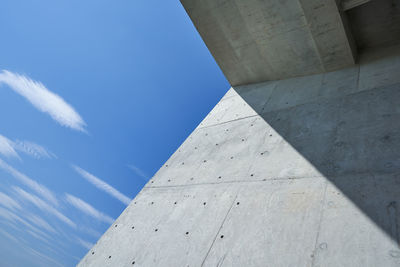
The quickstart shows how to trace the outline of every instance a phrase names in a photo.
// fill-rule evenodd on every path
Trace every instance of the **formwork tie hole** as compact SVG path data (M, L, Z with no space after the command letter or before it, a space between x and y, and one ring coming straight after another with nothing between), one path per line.
M206 202L204 202L203 205L206 205Z
M221 235L220 237L221 239L224 238L224 235Z

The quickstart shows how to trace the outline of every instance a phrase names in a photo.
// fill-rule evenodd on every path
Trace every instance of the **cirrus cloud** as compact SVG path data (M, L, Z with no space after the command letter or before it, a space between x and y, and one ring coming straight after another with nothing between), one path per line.
M107 215L99 211L89 204L81 199L72 195L68 194L66 194L66 201L79 210L88 215L101 221L111 224L113 223L114 219Z
M54 193L44 185L40 184L26 175L20 172L2 160L0 158L0 169L1 169L8 173L16 179L40 195L51 203L56 206L58 205L58 201Z
M14 146L14 142L5 137L1 135L0 136L0 154L8 158L19 158L19 156L17 152L15 151Z
M57 158L56 155L49 151L44 147L35 143L28 141L15 140L17 141L13 142L13 147L17 150L22 152L36 159L48 158L49 159L53 158Z
M40 159L45 158L49 159L53 158L57 158L56 155L49 151L44 147L33 142L29 141L25 141L17 140L13 141L4 136L0 134L0 154L8 158L16 158L20 159L18 152L22 152L36 159Z
M7 85L15 92L22 96L32 104L36 108L42 112L49 114L53 119L63 126L79 131L86 132L85 128L86 124L82 118L75 109L62 98L45 87L42 83L32 80L28 77L5 70L0 73L0 84L3 83Z
M76 229L76 224L71 220L55 208L47 203L46 202L35 195L29 193L22 189L18 187L14 187L14 191L21 197L26 200L30 202L37 207L42 210L56 217L60 220L72 227Z
M73 165L72 164L73 169L85 179L99 189L105 192L114 198L118 200L127 205L129 205L131 199L110 185L99 178L88 172L77 166Z

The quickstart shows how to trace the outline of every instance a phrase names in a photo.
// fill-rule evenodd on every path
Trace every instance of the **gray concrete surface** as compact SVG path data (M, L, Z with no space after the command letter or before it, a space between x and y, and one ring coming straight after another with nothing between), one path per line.
M356 66L329 73L242 86L232 88L180 147L160 169L111 227L81 261L79 266L287 266L400 266L400 46L381 50L366 51Z
M356 7L362 5L371 1L372 0L341 0L341 5L343 10L346 11Z
M346 18L335 0L295 0L291 1L273 0L266 1L248 0L233 0L229 1L215 0L180 0L207 46L227 78L233 86L306 75L330 71L353 65L355 61L355 49L352 37L347 25Z
M396 0L372 0L348 11L347 14L354 38L360 50L361 49L382 46L388 46L398 44L400 44L400 1Z

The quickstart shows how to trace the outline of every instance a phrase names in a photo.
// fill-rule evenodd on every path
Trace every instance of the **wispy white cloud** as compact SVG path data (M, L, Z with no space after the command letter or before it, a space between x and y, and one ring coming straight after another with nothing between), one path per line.
M19 210L22 209L22 208L19 203L15 200L13 199L9 196L1 192L0 193L0 204L3 206L8 208L12 210L19 209Z
M44 238L49 239L51 239L51 237L47 234L37 228L30 223L13 212L0 207L0 217L2 217L4 219L13 223L12 226L15 226L15 223L19 222L20 223L40 235ZM15 229L22 230L22 228L18 228L18 227Z
M136 166L132 164L129 164L128 167L140 177L145 179L147 182L148 176L143 170Z
M1 234L11 240L14 241L14 242L19 244L20 242L17 238L12 235L1 229L0 230L0 234Z
M0 217L2 217L7 220L12 221L18 221L26 225L28 225L28 223L17 215L11 211L8 210L1 207L0 208Z
M14 146L14 142L5 137L1 135L0 136L0 154L8 158L19 158L19 156L17 152L15 151Z
M56 260L34 249L30 247L25 247L26 251L33 256L35 256L39 258L44 266L64 266L64 265L60 263ZM51 262L51 264L48 263Z
M28 215L24 217L36 225L50 232L55 233L56 233L56 230L48 223L43 219L35 215L31 214Z
M47 200L51 202L54 205L58 205L58 203L57 199L53 193L46 187L45 186L40 184L27 176L25 174L21 173L0 159L0 169L2 169L7 172L22 183L27 186Z
M13 141L2 135L0 135L0 154L8 158L20 158L17 152L18 151L22 152L28 155L37 159L46 158L56 158L56 156L45 148L44 147L33 142L17 140Z
M40 209L53 215L65 223L74 228L76 228L76 224L63 214L52 206L48 204L44 201L38 197L34 195L29 193L18 187L14 187L15 192L21 197L30 202Z
M37 159L48 158L57 158L54 154L42 146L32 142L28 141L26 141L16 140L16 141L12 143L12 145L15 149L24 153Z
M97 177L84 170L77 166L73 165L72 167L85 179L94 185L94 186L110 195L111 196L117 199L128 206L131 200L131 199L125 195L120 192L116 189Z
M81 226L80 225L79 230L97 239L102 235L99 231L94 230L94 229L83 226Z
M94 244L90 242L83 240L77 237L77 242L85 248L89 250L94 246Z
M63 126L71 128L79 131L86 132L85 128L86 124L82 118L74 108L58 95L48 90L42 83L32 80L28 77L4 70L0 74L0 84L3 83L9 86L10 88L30 102L34 107L43 112L48 114L56 121Z
M37 239L42 241L49 245L51 245L50 241L39 234L38 234L35 232L30 230L26 230L26 232L30 234Z
M69 194L66 194L66 201L76 208L78 209L87 215L88 215L101 221L111 224L114 222L114 219L107 215L99 211L89 204L81 199Z
M18 244L20 249L24 250L24 251L20 253L24 254L29 253L36 257L40 257L41 265L46 266L56 266L54 265L60 266L64 266L59 263L53 259L41 253L27 245L27 242L23 239L21 237L21 240L16 238L16 237L5 231L1 229L0 230L0 234L6 237L10 240ZM44 238L33 231L27 230L27 232L36 238L41 240L49 244L49 241ZM48 261L52 262L50 265ZM33 259L32 262L34 262Z

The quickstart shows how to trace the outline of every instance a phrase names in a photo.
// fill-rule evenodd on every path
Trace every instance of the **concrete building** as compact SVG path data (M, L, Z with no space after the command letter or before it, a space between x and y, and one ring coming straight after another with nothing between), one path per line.
M80 262L79 266L313 266L400 266L400 1L396 0L200 0L181 0L194 24L232 86L230 90L181 146L160 169L104 235Z

